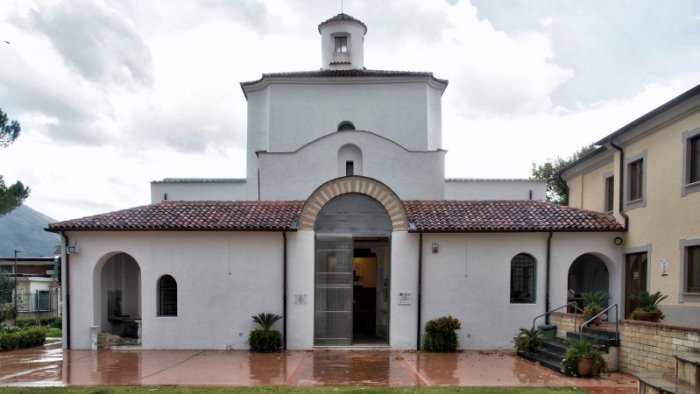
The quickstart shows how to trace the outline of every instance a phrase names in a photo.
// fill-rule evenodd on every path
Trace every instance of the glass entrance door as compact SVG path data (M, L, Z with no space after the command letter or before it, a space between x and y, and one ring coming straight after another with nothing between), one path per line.
M315 254L315 311L314 338L315 345L325 346L348 346L352 344L353 326L353 241L351 237L344 238L334 237L335 238L316 239Z

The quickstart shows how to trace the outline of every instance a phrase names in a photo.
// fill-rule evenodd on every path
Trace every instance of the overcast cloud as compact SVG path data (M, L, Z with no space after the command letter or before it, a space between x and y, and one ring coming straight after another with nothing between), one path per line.
M23 134L14 145L0 151L0 172L8 181L21 180L33 189L27 205L61 220L144 204L150 201L149 182L167 177L245 177L246 102L238 83L259 78L262 73L320 68L320 38L316 26L341 11L337 0L205 0L174 3L154 0L105 0L55 1L0 0L0 107L23 125ZM443 97L443 137L448 177L527 178L533 162L570 154L583 145L591 143L700 82L700 3L692 0L648 1L505 0L496 2L488 0L344 0L345 11L369 26L365 42L366 68L432 72L451 81Z

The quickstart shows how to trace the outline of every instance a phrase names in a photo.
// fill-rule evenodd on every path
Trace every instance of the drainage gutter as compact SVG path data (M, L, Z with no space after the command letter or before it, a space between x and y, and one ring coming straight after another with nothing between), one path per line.
M418 272L417 295L417 331L416 346L416 350L420 350L421 340L421 322L422 300L422 276L423 254L423 233L419 233L419 239L418 262Z

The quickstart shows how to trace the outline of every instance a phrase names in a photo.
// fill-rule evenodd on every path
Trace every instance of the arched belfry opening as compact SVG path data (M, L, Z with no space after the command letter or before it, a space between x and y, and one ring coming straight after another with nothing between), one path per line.
M347 193L335 197L326 203L317 214L314 226L315 236L315 300L314 341L316 346L341 346L375 344L388 344L389 325L390 239L393 228L392 220L382 204L370 196L358 193Z

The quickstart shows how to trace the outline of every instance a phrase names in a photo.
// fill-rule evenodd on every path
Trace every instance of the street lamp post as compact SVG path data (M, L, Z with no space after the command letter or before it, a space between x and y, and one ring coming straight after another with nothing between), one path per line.
M17 261L17 254L22 252L15 250L14 251L14 271L15 281L14 285L15 289L14 288L15 293L14 302L14 307L15 313L17 313L18 289L18 282Z

